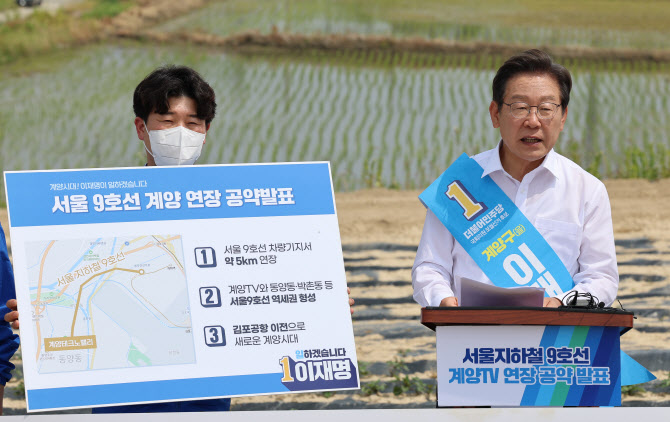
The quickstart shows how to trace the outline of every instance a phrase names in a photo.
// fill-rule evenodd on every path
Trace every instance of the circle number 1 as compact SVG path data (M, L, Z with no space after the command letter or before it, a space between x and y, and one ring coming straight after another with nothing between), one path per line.
M454 181L448 185L448 188L445 194L448 198L455 201L460 205L464 212L463 213L464 217L469 221L474 219L488 208L483 203L476 201L467 189L458 181Z

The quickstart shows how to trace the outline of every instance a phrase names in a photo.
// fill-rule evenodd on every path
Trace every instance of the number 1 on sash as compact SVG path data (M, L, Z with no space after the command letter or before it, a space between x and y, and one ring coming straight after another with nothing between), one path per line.
M475 200L467 189L458 181L454 181L448 185L448 188L445 194L448 198L457 202L464 210L463 215L469 222L476 217L488 208L484 204Z

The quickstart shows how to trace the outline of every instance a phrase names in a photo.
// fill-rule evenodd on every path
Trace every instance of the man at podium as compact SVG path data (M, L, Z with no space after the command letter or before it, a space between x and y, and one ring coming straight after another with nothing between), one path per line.
M567 120L572 79L569 70L553 61L549 55L539 50L529 50L509 58L499 69L493 80L489 113L493 127L499 129L501 139L495 147L472 157L483 169L482 178L489 176L539 232L560 259L572 278L574 284L570 290L544 298L544 307L559 307L568 295L587 294L608 306L615 300L618 286L618 276L609 198L603 183L573 162L554 151L554 147ZM458 306L461 296L460 279L467 278L488 284L494 284L434 213L428 209L422 235L412 272L414 299L422 306Z

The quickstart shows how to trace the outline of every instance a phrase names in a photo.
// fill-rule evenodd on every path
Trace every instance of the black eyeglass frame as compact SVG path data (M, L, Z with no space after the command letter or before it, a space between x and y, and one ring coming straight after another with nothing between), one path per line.
M508 103L502 102L502 104L509 106L511 110L512 114L515 118L525 118L529 116L532 108L536 108L536 115L539 119L543 120L547 120L551 119L555 116L557 111L563 105L549 102L542 102L536 106L532 106L529 104L524 102L518 101L519 102ZM539 111L539 107L544 104L550 104L557 107L556 108L550 117L544 117L540 116ZM528 110L525 116L515 116L512 107L515 104L524 104L528 106Z

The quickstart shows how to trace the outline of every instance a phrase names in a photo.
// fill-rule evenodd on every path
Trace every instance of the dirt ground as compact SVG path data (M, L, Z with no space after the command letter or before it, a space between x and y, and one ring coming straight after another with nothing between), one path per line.
M434 333L419 324L418 319L420 307L411 300L412 291L410 271L426 211L417 199L419 191L404 191L377 189L335 194L348 282L356 302L354 322L358 358L364 368L361 379L364 385L373 385L364 392L341 392L333 394L300 394L234 398L232 410L346 408L361 407L434 407L434 391L419 393L393 394L394 379L390 373L390 362L402 362L408 366L408 374L421 380L424 386L435 385L435 363ZM670 403L670 388L660 386L661 381L668 379L670 348L670 329L668 299L670 292L670 212L670 179L652 182L643 180L610 180L605 182L611 199L619 269L621 277L619 295L625 308L636 311L635 329L622 336L622 348L627 351L644 351L648 353L659 353L665 364L651 369L659 379L653 386L643 385L646 391L624 396L624 405L639 406L666 405ZM5 405L7 415L25 413L25 402L22 396L22 382L20 374L8 384ZM0 210L0 220L4 228L8 227L6 210ZM18 355L15 363L21 364Z

